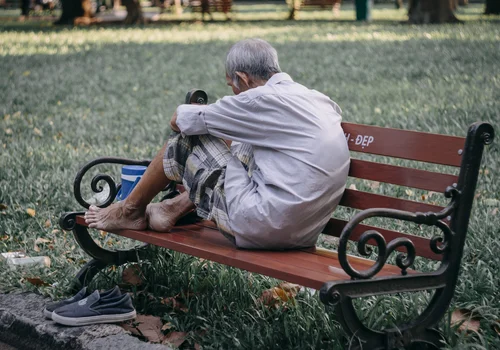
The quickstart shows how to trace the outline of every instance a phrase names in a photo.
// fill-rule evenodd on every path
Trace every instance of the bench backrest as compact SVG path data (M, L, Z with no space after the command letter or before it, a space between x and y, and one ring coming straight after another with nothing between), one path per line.
M431 171L388 164L392 158L396 158L441 165L448 170L454 170L453 167L460 167L465 138L459 137L418 132L348 123L341 123L351 152L350 177L422 190L443 193L447 187L457 183L458 179L457 175L442 172ZM423 201L409 200L348 188L340 202L341 206L362 210L372 208L389 208L415 212L439 212L444 207ZM435 260L441 260L442 255L434 253L430 248L429 239L382 228L376 228L388 242L398 237L409 237L413 242L416 249L416 255ZM331 218L323 233L338 237L346 223L345 220ZM360 155L355 153L368 154L388 157L376 162L359 159ZM351 239L357 240L361 234L371 227L358 224ZM397 192L405 193L405 190Z

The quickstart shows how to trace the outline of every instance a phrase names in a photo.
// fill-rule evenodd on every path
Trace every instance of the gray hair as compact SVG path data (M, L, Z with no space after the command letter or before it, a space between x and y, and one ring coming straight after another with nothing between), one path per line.
M238 87L238 77L235 72L242 72L246 73L253 78L267 80L275 73L280 73L281 71L279 65L277 52L269 43L261 39L253 38L251 39L246 39L238 42L231 47L227 55L226 62L226 73L230 78L235 86Z

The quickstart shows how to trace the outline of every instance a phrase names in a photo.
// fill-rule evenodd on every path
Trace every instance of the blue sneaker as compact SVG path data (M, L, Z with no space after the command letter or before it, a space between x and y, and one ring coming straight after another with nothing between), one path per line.
M52 316L53 321L63 325L72 326L80 326L101 323L112 323L126 321L136 317L136 312L132 304L132 300L128 294L112 297L101 298L100 293L97 290L87 297L79 301L64 306L53 311Z
M52 319L52 312L57 309L66 305L82 300L90 294L87 289L87 287L83 287L77 294L70 298L57 302L51 303L46 306L43 311L44 316L49 319ZM121 295L120 289L116 286L112 289L108 290L101 293L101 298L113 297Z

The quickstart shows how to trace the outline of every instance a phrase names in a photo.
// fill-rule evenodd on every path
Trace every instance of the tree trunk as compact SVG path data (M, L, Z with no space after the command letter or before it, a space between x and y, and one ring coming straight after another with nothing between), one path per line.
M395 0L395 5L397 9L401 9L403 6L403 0Z
M21 0L21 16L27 17L29 16L30 6L30 0Z
M456 0L411 0L409 4L409 22L414 24L445 23L453 23L460 22L453 13L453 9L456 4Z
M127 13L127 15L124 21L125 24L140 24L144 23L144 19L141 6L139 0L122 0L122 4L126 7Z
M500 13L500 0L486 0L485 14L487 15L494 14L499 15Z
M73 25L78 18L80 23L90 23L92 16L93 18L91 0L62 0L62 13L60 19L53 24L69 24Z

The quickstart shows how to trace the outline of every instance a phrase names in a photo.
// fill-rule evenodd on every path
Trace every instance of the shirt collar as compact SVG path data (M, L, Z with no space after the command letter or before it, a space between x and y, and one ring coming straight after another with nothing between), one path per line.
M280 83L282 81L293 81L291 77L286 73L276 73L267 81L265 85L272 85Z

